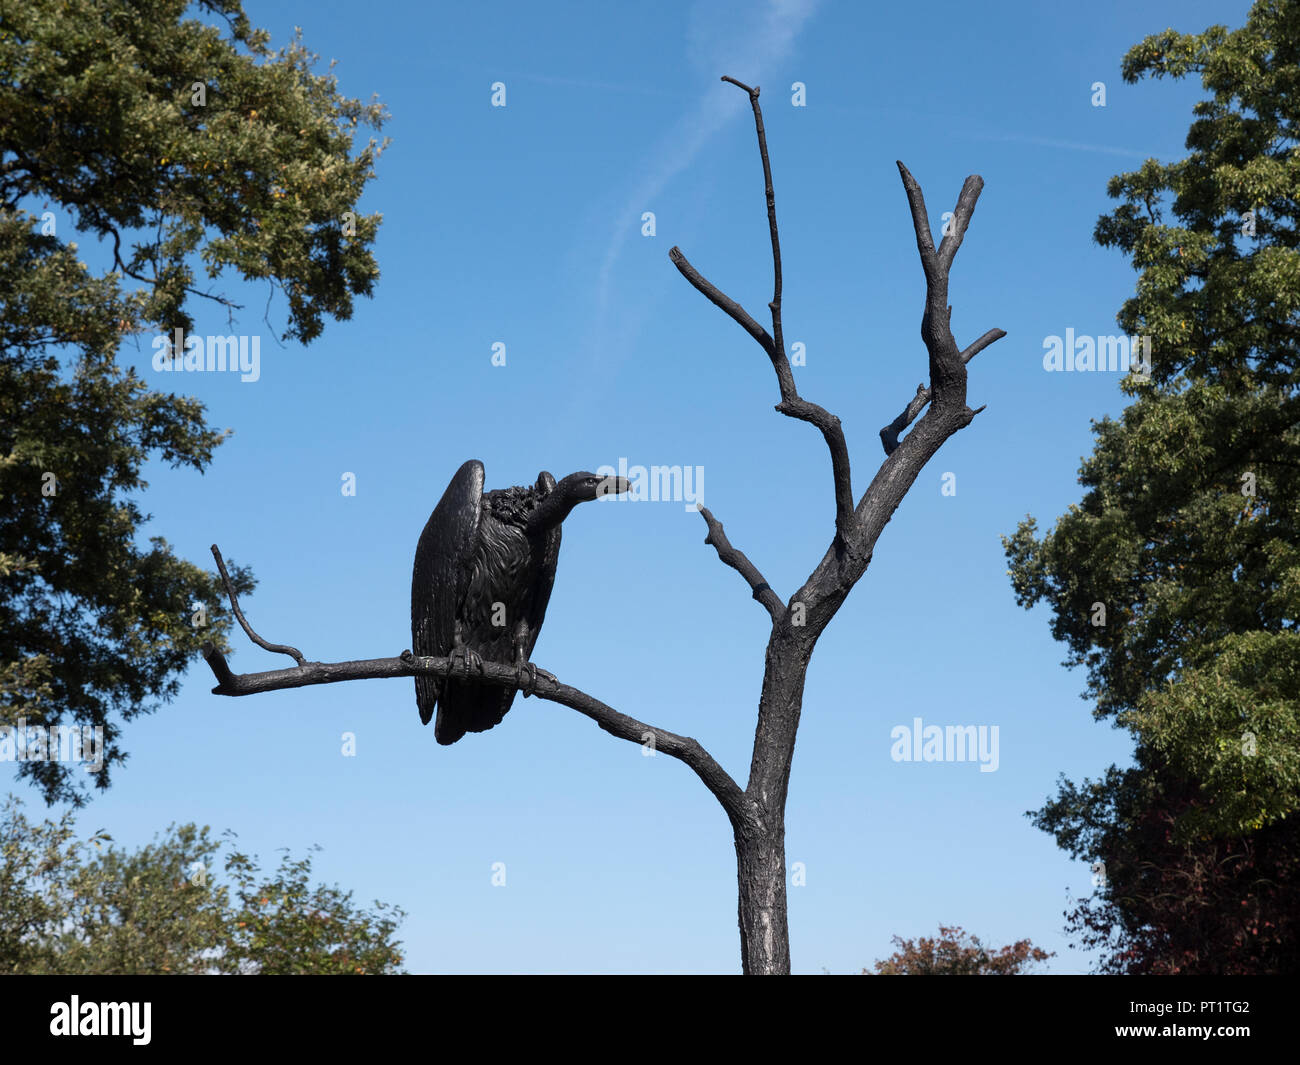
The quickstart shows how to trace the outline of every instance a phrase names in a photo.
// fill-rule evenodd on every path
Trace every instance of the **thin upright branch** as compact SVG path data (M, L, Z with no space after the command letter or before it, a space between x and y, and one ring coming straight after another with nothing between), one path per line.
M916 240L927 284L937 277L937 259L922 190L902 161L895 161L901 174L910 209Z
M771 335L737 303L701 275L675 245L670 251L670 259L688 282L745 329L769 356L777 377L781 401L774 409L790 417L813 425L823 434L831 459L836 515L836 540L839 545L847 544L853 531L855 515L849 454L839 418L799 396L790 363L785 352L781 311L782 289L782 268L772 175L759 99L760 87L750 87L729 76L723 76L722 80L737 86L748 94L754 115L763 171L774 271L774 294L769 306L772 318Z
M774 191L770 161L759 99L760 91L758 87L750 87L731 77L724 75L721 80L737 86L748 94L753 112L764 177L766 203L772 250L774 278L774 296L768 307L771 312L776 350L783 353L784 349L781 314L782 284L782 269L778 228L776 219Z
M211 644L205 645L203 654L217 681L212 694L236 696L346 681L402 677L430 674L445 677L455 671L458 678L518 690L573 709L594 721L600 728L614 736L674 757L690 767L725 809L734 826L749 823L753 816L752 805L743 790L696 740L651 725L621 713L584 692L562 683L540 669L535 677L506 664L483 659L480 666L467 673L463 660L414 656L408 651L397 657L329 663L304 661L297 649L266 643L251 630L240 609L219 552L214 544L213 549L235 615L251 639L266 650L294 655L297 667L244 674L233 674L222 652Z
M749 560L745 554L732 546L723 529L722 525L703 504L696 504L709 530L704 543L714 546L721 561L725 564L737 570L751 587L753 598L767 609L774 623L778 622L786 611L785 603L771 587L754 564Z
M272 644L264 640L251 628L239 606L237 597L218 546L213 544L211 548L233 612L245 632L253 642L267 651L285 654L293 658L299 667L304 666L304 656L297 648L287 645Z

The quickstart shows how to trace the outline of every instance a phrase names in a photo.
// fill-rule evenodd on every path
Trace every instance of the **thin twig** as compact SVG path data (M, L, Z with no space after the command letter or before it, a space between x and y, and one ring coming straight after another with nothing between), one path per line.
M214 544L210 546L234 614L247 635L257 645L273 653L281 653L292 657L301 668L304 664L304 656L297 648L287 645L272 644L264 640L254 631L246 620L239 606L237 597L218 546Z
M675 246L669 252L670 259L684 277L708 299L726 313L751 335L769 355L777 372L779 382L783 383L782 370L773 339L763 327L738 303L725 294L700 274L686 258L679 248ZM788 386L793 389L792 375ZM784 368L789 373L788 365ZM786 391L783 386L782 396Z
M715 519L711 512L701 504L696 504L709 530L704 543L714 546L721 561L732 568L736 569L751 587L753 598L766 608L774 623L779 621L786 611L785 603L771 587L757 568L744 553L733 547L726 536L721 523Z
M161 279L140 274L130 269L120 255L121 245L121 238L117 229L111 226L106 226L114 241L113 257L116 268L126 276L132 279L156 288L162 283ZM183 290L187 293L211 300L227 308L229 319L235 309L243 309L243 305L235 302L223 296L200 290L190 286L182 286Z
M773 180L761 109L759 102L760 88L756 86L752 88L729 76L724 75L721 80L736 85L748 94L753 112L764 177L765 195L772 250L774 281L774 294L769 306L772 315L773 335L776 350L784 353L781 310L783 279L778 228L776 218Z

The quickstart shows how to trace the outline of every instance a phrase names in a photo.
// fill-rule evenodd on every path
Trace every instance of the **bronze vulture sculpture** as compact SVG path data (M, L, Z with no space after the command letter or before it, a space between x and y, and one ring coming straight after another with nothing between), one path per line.
M484 464L469 460L457 471L425 526L418 542L413 571L411 609L414 655L457 659L464 673L481 668L483 659L514 666L525 695L529 694L542 672L530 660L552 591L561 539L561 524L577 504L630 489L626 479L579 472L557 481L543 470L534 484L484 492ZM516 691L455 676L420 675L414 678L420 720L427 725L436 710L435 737L439 744L453 744L467 732L484 732L502 721L512 704Z

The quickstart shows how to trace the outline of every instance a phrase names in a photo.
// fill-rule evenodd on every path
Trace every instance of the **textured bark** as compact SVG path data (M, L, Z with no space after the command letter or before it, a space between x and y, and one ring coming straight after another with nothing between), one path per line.
M788 931L786 874L784 843L784 825L778 814L775 821L764 819L762 828L752 832L737 832L735 839L737 859L739 904L738 909L741 937L742 971L744 975L776 975L789 973L791 964Z
M791 969L788 929L784 815L795 739L801 711L805 677L813 641L788 622L789 613L774 630L768 646L747 798L752 801L751 816L735 829L739 898L739 920L743 973L755 975L787 974Z

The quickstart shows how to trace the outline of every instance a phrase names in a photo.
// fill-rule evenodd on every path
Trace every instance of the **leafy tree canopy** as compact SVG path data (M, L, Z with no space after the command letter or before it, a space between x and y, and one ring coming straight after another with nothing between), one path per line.
M299 974L340 975L401 973L400 944L393 937L405 911L376 900L372 911L354 906L351 892L311 883L311 857L294 859L286 853L274 874L263 874L256 859L228 846L222 878L215 867L223 844L210 839L208 827L172 826L160 840L133 853L117 848L102 831L84 841L77 838L72 813L39 823L28 820L13 796L0 810L0 974Z
M1300 353L1300 252L1297 248L1300 177L1300 146L1294 142L1300 113L1300 3L1257 3L1246 28L1229 34L1220 26L1200 35L1158 34L1132 49L1124 60L1125 78L1199 70L1215 99L1197 104L1187 159L1166 166L1150 159L1140 171L1113 179L1109 191L1126 202L1098 223L1096 240L1128 251L1142 276L1119 318L1127 332L1152 336L1153 371L1150 382L1129 379L1124 387L1136 397L1120 418L1095 424L1096 447L1080 469L1084 497L1041 539L1031 518L1006 542L1017 599L1025 607L1045 600L1053 610L1052 633L1070 647L1069 665L1086 665L1097 715L1132 728L1140 741L1163 752L1171 769L1197 779L1215 799L1206 816L1180 825L1186 832L1245 831L1287 815L1300 805ZM1179 226L1163 226L1158 199L1171 194Z
M1151 338L1151 377L1129 376L1122 385L1132 401L1119 419L1094 423L1096 446L1079 471L1084 496L1042 537L1032 517L1004 541L1018 603L1049 605L1053 635L1069 647L1068 666L1085 666L1096 715L1129 729L1136 739L1136 767L1078 787L1064 783L1056 799L1032 816L1074 855L1105 865L1099 903L1083 907L1073 926L1112 948L1107 971L1273 971L1295 952L1295 922L1282 918L1294 892L1271 878L1293 876L1299 854L1293 816L1300 807L1300 256L1297 223L1300 212L1300 2L1260 0L1240 30L1154 34L1129 51L1123 62L1124 79L1199 74L1210 97L1196 104L1184 159L1166 164L1154 160L1109 182L1108 193L1123 202L1096 225L1096 241L1127 253L1140 278L1117 319L1127 334Z
M192 330L192 299L210 299L233 313L235 302L198 284L197 274L264 280L287 295L287 338L308 342L320 334L323 317L349 318L354 295L369 295L379 272L371 251L380 218L356 209L381 146L373 140L353 151L359 126L381 126L384 109L343 96L298 39L275 51L266 32L252 28L237 0L201 0L193 7L217 26L184 16L187 0L0 0L0 725L79 724L102 729L108 752L95 782L107 788L112 767L124 760L118 724L175 695L178 676L206 639L222 645L230 620L215 576L176 555L161 536L139 544L143 464L150 458L203 471L226 434L208 427L200 402L156 388L114 360L122 341L149 331ZM85 788L66 762L23 761L19 773L36 781L48 801L85 802ZM101 271L88 266L71 235L87 236L106 263ZM251 575L235 567L237 590L252 590Z

